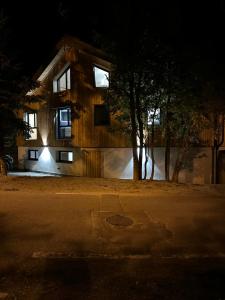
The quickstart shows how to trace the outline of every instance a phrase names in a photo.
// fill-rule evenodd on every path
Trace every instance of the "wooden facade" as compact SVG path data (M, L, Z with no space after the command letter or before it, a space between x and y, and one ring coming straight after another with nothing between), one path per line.
M111 114L110 118L111 126L105 125L96 126L94 122L94 113L95 105L99 105L104 104L104 98L105 88L96 87L94 77L94 65L109 72L112 66L103 52L75 38L67 37L61 40L57 46L57 54L50 63L36 79L41 82L41 86L31 93L43 95L45 99L44 103L30 105L32 108L37 110L37 139L29 140L19 137L17 142L19 153L19 159L20 167L38 171L79 176L98 177L132 178L132 153L131 138L118 131L109 130L117 123ZM212 137L212 131L206 128L201 134L202 148L192 150L188 170L184 175L184 181L190 181L189 179L195 172L196 183L210 182L211 155ZM68 102L70 106L80 107L78 115L73 115L71 127L71 138L57 138L57 116L59 108L68 106ZM155 156L157 164L156 173L156 179L164 179L164 166L162 162L164 159L164 141L162 136L160 127L156 126L155 139ZM70 88L58 92L54 91L54 82L58 77L66 68L70 68ZM64 151L69 151L74 153L73 161L68 164L58 160L58 153ZM33 149L39 151L39 161L29 161L27 153ZM177 154L175 147L172 156ZM197 165L199 169L199 174L195 169ZM225 142L221 147L225 149ZM204 174L200 173L205 168Z
M18 137L18 147L33 148L38 148L46 146L53 149L66 148L76 150L82 162L78 165L80 171L76 171L77 167L74 166L74 174L81 176L101 177L104 158L102 154L102 149L113 148L131 148L130 139L120 132L110 132L110 129L116 121L110 115L110 126L94 126L94 109L95 105L104 104L104 98L105 88L99 88L95 86L93 67L96 66L104 70L110 71L111 65L106 59L104 53L87 44L80 41L75 38L68 37L62 40L58 45L58 53L52 61L40 75L38 79L41 83L41 87L32 92L41 95L45 98L44 104L36 105L31 105L31 108L37 109L37 113L38 135L36 140L26 140L22 137ZM57 111L59 107L63 107L69 104L80 107L79 115L72 119L72 124L71 128L72 132L71 139L57 139L56 128ZM66 66L70 67L71 88L57 93L53 91L53 81Z
M103 97L104 89L94 87L94 81L93 66L96 65L106 70L110 71L111 65L107 61L95 56L89 52L93 53L95 49L90 46L83 43L82 42L83 48L87 47L86 51L77 48L80 43L76 44L77 40L73 39L64 41L70 45L64 44L64 54L56 65L51 70L41 84L45 87L40 89L39 93L44 93L48 92L48 96L45 103L38 110L38 123L39 133L44 130L45 130L48 135L48 145L53 147L62 146L86 147L91 148L106 147L131 147L129 140L123 135L118 132L117 133L109 134L109 126L94 126L94 105L100 104L104 103ZM73 138L70 140L61 140L56 138L55 129L55 125L53 121L58 107L65 106L65 101L70 101L73 103L79 103L83 109L80 112L80 117L73 120L72 127L72 134ZM63 92L53 93L52 86L53 79L68 63L71 70L71 89ZM39 136L38 140L34 141L23 141L23 145L30 146L39 146L41 141ZM111 115L111 125L113 126L113 119Z

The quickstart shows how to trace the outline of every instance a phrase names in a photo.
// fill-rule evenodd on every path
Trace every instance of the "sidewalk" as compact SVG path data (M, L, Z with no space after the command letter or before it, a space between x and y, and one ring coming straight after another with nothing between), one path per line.
M4 177L0 177L0 190L13 190L24 192L38 191L54 193L91 193L96 194L101 193L134 194L156 195L160 195L164 196L170 194L175 196L183 195L183 196L192 194L210 196L208 195L221 196L225 196L225 185L205 185L183 184L170 183L163 181L151 181L147 180L139 181L120 179L91 178L83 177L72 177L68 176L60 177L56 177L49 174L28 172L23 173L10 173L10 176Z

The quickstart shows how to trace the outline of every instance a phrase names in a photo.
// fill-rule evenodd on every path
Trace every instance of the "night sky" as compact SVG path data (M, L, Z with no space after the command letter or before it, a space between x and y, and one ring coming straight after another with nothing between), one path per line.
M150 1L146 2L142 1L135 2L130 0L125 0L120 3L115 1L111 2L101 1L63 1L58 0L50 1L45 0L24 2L22 1L9 0L0 4L8 18L8 24L11 32L10 39L10 46L16 50L18 56L28 73L35 72L40 66L48 63L52 56L55 44L64 34L70 34L76 36L85 41L92 42L96 31L106 35L118 29L118 19L126 19L126 14L131 13L133 19L131 30L132 32L136 26L141 26L143 19L147 19L152 31L156 31L161 35L169 40L174 40L176 44L181 45L188 48L189 46L196 47L196 51L203 57L208 60L212 59L225 66L225 0L211 1L207 4L206 1Z

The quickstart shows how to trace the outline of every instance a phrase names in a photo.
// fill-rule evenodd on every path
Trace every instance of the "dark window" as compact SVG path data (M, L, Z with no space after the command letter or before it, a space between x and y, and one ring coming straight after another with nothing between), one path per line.
M72 163L73 161L73 152L71 151L59 151L58 154L58 160L59 162L63 162Z
M94 66L94 73L95 87L106 88L110 87L109 86L109 72L98 67Z
M28 159L31 160L38 160L39 156L38 150L28 150Z
M65 70L58 78L53 81L53 91L55 92L59 92L64 91L70 89L71 89L71 81L70 68L69 68Z
M30 129L29 128L29 132L27 132L25 136L26 140L36 140L37 138L37 113L30 113L26 112L24 115L24 120L28 125Z
M71 138L71 109L68 107L64 107L66 108L59 108L58 111L57 120L58 118L57 126L58 124L57 133L57 138L60 139L67 139Z
M95 105L94 108L94 125L97 126L105 126L110 125L110 121L109 110L107 105Z

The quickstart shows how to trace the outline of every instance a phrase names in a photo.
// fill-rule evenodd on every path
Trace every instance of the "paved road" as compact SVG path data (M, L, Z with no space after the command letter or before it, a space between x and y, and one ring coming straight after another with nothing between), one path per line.
M223 286L225 279L225 197L214 197L194 198L196 196L171 198L168 194L162 197L141 195L97 194L24 193L15 191L0 192L0 239L1 244L0 253L0 299L1 292L7 292L12 299L153 299L225 299L225 290Z
M181 197L177 198L136 195L123 195L113 194L89 195L45 193L25 193L10 191L0 193L0 222L2 251L29 257L35 252L67 252L75 255L97 255L102 254L111 256L115 255L124 256L130 255L173 256L213 256L220 257L225 256L225 201L224 197L207 198ZM117 219L113 219L116 215Z

